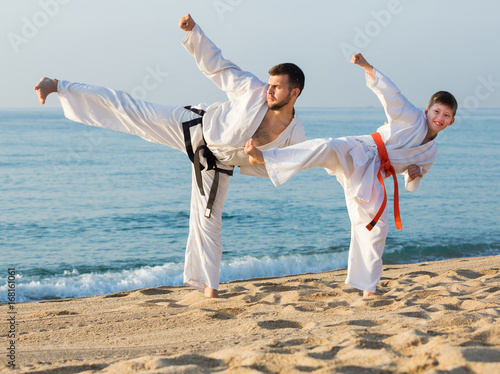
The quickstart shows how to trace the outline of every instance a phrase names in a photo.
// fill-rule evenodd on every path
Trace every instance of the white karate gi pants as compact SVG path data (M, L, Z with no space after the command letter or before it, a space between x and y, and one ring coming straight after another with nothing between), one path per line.
M346 280L346 284L364 291L375 292L376 286L380 279L382 271L382 256L388 232L387 217L387 207L372 231L367 230L366 225L370 223L374 216L366 211L378 210L383 200L383 188L373 188L370 202L365 202L357 198L350 187L351 183L350 178L354 172L354 160L349 152L355 147L365 147L367 155L376 161L375 167L377 171L381 160L371 144L363 144L354 137L333 139L314 139L281 149L275 149L263 152L264 157L270 178L276 186L282 184L298 171L315 167L323 167L331 174L336 176L339 182L344 188L346 202L351 225L351 238L348 261L348 272Z
M345 283L351 286L364 291L375 292L382 273L382 256L388 233L387 217L388 219L387 206L374 228L370 232L365 226L372 221L374 215L369 215L361 206L349 190L344 189L348 212L351 223L351 239L348 260L348 271Z
M186 153L182 123L200 117L199 115L182 107L156 104L134 99L129 94L100 87L59 81L58 92L66 117L72 120L90 125L111 129L139 136L149 141L166 145ZM215 171L201 171L205 195L201 195L194 176L194 167L192 167L192 179L189 230L185 258L184 284L203 290L204 285L218 290L222 252L221 228L222 224L222 211L229 183L229 175L219 173L219 184L210 219L204 216ZM190 128L193 151L202 143L202 124ZM230 167L217 164L220 168L231 169ZM206 164L205 158L200 157L202 164Z

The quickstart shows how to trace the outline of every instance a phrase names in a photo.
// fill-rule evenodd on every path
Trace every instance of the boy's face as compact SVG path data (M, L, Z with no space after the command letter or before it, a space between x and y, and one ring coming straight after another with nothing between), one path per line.
M455 117L454 119L453 111L448 105L436 103L429 108L426 108L425 112L427 119L427 123L429 132L433 136L437 135L438 133L454 123Z

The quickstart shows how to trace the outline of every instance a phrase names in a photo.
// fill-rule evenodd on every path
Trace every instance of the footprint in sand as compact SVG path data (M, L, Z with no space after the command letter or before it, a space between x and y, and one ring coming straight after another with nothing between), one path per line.
M116 363L108 367L105 371L107 373L120 373L143 372L188 373L192 373L205 372L209 370L219 370L224 367L224 361L196 354L187 354L182 356L172 357L157 357L147 356ZM170 371L169 368L175 369Z
M309 283L312 282L319 282L322 280L315 278L296 278L294 279L290 279L289 282Z
M240 297L244 297L248 294L249 290L247 288L240 286L232 286L229 282L228 284L228 288L223 290L219 290L219 297L222 298L226 299Z
M286 320L272 320L268 321L261 321L257 322L257 325L262 328L269 330L284 329L289 328L298 329L302 329L303 325L300 323L292 321Z
M64 310L60 310L58 311L46 311L33 314L27 316L26 318L42 318L51 317L62 316L77 315L80 313Z
M140 290L138 291L142 294L148 296L159 295L163 295L172 293L173 291L166 288L166 287L160 286L162 287L151 288Z
M213 314L210 314L209 317L215 319L224 320L237 318L237 316L241 314L247 310L243 308L224 308L219 310L213 311Z
M299 346L315 348L321 345L329 343L329 341L325 339L311 338L295 338L293 339L288 340L281 342L279 342L280 345L285 346Z
M102 296L103 299L112 298L116 298L129 296L132 292L130 291L122 291L117 293L109 294Z
M442 274L442 277L453 282L461 282L469 280L471 280L479 278L483 276L483 274L466 269L457 269L459 270L454 270L446 272L447 273Z
M358 338L355 343L355 347L359 349L370 349L375 350L384 349L382 348L390 349L389 345L379 340L380 339L376 336L375 336L371 338Z
M45 300L39 301L40 304L45 303L59 303L70 302L74 299L53 299L49 300Z
M422 311L408 311L410 312L405 312L399 313L397 314L407 317L413 318L426 319L424 320L430 319L429 315L426 312Z
M500 291L500 287L496 286L483 290L485 291L483 292L490 293L495 293L499 291Z
M333 359L342 348L343 347L338 347L336 346L326 351L316 352L311 352L307 354L309 357L320 360L329 360Z
M458 269L460 270L456 270L455 272L458 276L469 279L475 279L479 278L483 276L483 274L471 270L465 269Z
M378 322L369 320L352 320L345 323L348 325L366 327L371 327L378 326L379 324Z
M365 301L366 306L368 307L377 308L391 305L395 303L396 302L392 299L384 299L376 300L378 299L372 300L369 299Z
M413 278L423 276L427 276L431 278L438 276L439 274L433 272L425 271L418 271L414 272L411 272L406 275L406 277Z
M329 292L317 292L309 294L305 294L299 297L298 301L322 301L326 299L337 299L342 296L346 296L346 292L340 289L336 289Z
M467 348L462 351L463 357L468 361L476 362L491 363L496 363L500 362L500 350L488 348Z
M281 292L292 291L296 291L300 289L298 286L289 286L281 284L275 283L256 283L255 286L259 288L259 291L266 292Z
M415 291L408 295L408 297L410 297L415 300L424 300L428 298L433 296L437 296L441 297L449 295L448 291L444 289L439 289L441 290L433 290Z
M495 339L498 339L495 332L487 331L481 331L483 332L478 332L471 336L470 340L468 340L460 344L461 347L492 347L497 345Z
M339 308L350 308L351 306L352 305L348 302L344 300L341 300L337 301L331 302L327 304L328 308L332 309Z
M156 299L152 300L148 300L142 303L138 304L138 306L150 307L159 306L166 306L170 308L184 308L187 306L177 304L176 300L168 299Z

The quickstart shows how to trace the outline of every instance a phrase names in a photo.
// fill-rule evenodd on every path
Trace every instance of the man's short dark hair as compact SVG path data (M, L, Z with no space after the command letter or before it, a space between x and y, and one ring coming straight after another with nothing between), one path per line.
M450 93L446 91L439 91L432 95L432 96L428 104L427 108L431 108L434 104L442 104L446 105L452 109L453 115L454 117L456 114L456 112L458 108L458 104L454 96Z
M292 63L282 63L277 65L276 65L270 69L268 73L272 76L281 75L288 75L289 79L289 83L292 89L299 88L300 91L299 96L302 92L305 84L305 76L302 70L296 65Z

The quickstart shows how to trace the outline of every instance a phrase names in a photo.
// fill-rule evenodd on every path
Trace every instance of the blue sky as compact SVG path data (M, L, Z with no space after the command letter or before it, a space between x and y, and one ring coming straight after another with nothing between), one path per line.
M45 76L105 86L130 92L149 101L179 105L225 101L225 96L197 70L192 58L180 45L185 33L178 28L178 18L189 12L214 42L223 50L224 56L267 82L267 70L278 62L295 62L306 72L306 87L296 106L350 107L379 105L373 94L365 87L362 70L347 61L352 51L360 51L375 66L391 78L415 105L425 108L429 95L438 90L448 90L455 94L461 108L500 107L500 50L498 46L500 3L495 1L410 0L315 0L148 0L36 0L10 1L2 0L0 19L0 71L3 88L0 92L0 108L39 106L33 88L41 76ZM58 98L52 97L46 105L59 107Z

